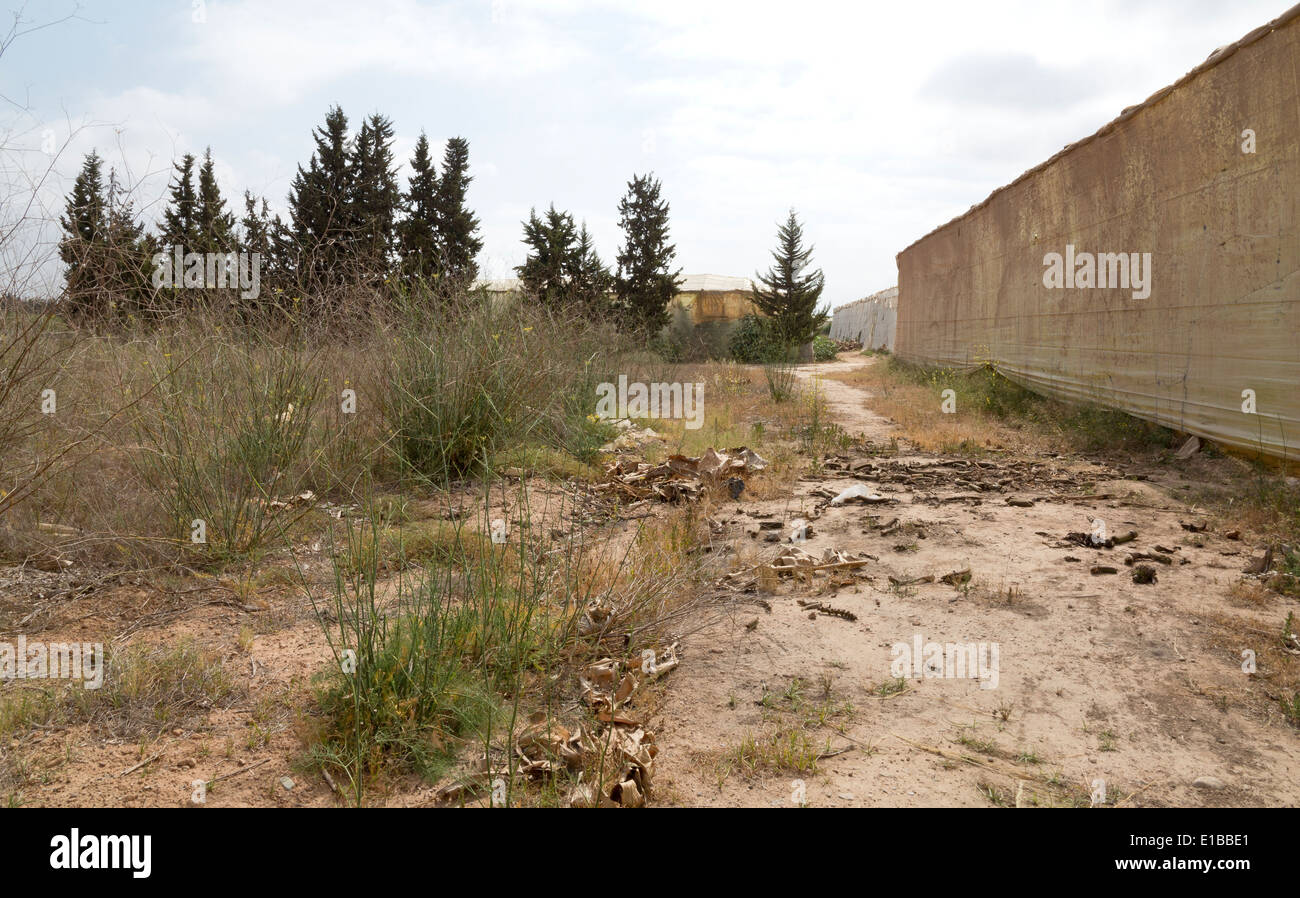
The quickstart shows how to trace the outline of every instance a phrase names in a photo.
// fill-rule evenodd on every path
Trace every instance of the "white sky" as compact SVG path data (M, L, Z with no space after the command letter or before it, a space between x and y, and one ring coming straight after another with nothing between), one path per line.
M7 188L0 224L11 222L50 159L41 142L68 143L39 189L33 213L55 219L83 155L93 146L131 183L144 219L157 218L173 157L212 145L222 186L233 206L249 187L281 211L295 167L311 155L310 132L337 101L354 122L376 110L394 119L404 187L407 160L421 127L437 142L457 134L471 141L471 203L483 223L485 275L507 277L523 257L520 220L553 201L587 222L607 263L619 244L616 204L632 174L652 171L663 180L680 265L688 272L748 276L769 263L777 222L794 206L826 274L826 298L834 306L896 283L896 252L1200 63L1212 52L1285 11L1287 0L1130 0L1123 2L876 3L542 0L336 0L87 2L28 3L21 16L37 24L77 11L77 18L20 37L0 61L0 188ZM11 241L4 262L32 257L30 231L20 252Z

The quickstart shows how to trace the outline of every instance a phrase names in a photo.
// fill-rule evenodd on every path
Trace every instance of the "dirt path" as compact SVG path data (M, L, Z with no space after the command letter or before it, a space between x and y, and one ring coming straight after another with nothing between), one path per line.
M878 357L864 357L859 355L855 358L841 359L834 362L797 367L795 374L805 384L815 386L821 393L833 418L851 434L860 435L874 442L887 442L894 427L887 419L875 413L870 406L871 396L867 391L850 386L835 379L836 375L873 365L878 361Z
M804 551L873 555L859 577L821 572L811 585L784 580L774 594L750 592L732 620L696 634L683 644L683 664L664 707L659 799L675 804L789 806L802 797L811 805L936 806L1021 804L1086 805L1102 795L1109 806L1300 804L1300 738L1242 669L1241 651L1274 635L1292 602L1238 608L1228 597L1251 548L1214 533L1184 530L1198 516L1159 489L1087 460L1003 455L977 460L903 451L896 455L851 454L829 463L819 477L802 479L787 501L741 502L718 510L720 540L746 565L773 558L796 516L812 523ZM890 423L870 411L870 396L833 378L872 359L854 359L800 371L801 378L818 377L838 423L878 444L889 439ZM972 644L986 663L985 678L932 676L927 661L902 661L904 680L894 679L895 645ZM1090 532L1098 518L1113 536L1137 530L1135 541L1101 550L1065 542L1068 532ZM1166 555L1172 564L1155 563L1157 583L1136 584L1124 559L1132 552ZM830 507L827 498L861 483L890 501ZM942 575L965 568L971 571L969 583L896 585L889 580ZM822 601L857 617L853 621L801 607L799 601ZM814 771L799 772L807 752L824 755ZM1031 508L1006 503L1011 497L1033 500ZM763 522L781 521L781 531L760 529ZM1098 564L1119 572L1092 576Z

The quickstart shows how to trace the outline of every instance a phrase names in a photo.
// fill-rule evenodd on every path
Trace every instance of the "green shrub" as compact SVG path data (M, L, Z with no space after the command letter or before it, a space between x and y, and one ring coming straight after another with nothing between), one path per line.
M573 505L549 508L546 518L531 518L529 496L523 493L505 544L494 543L469 517L426 530L390 528L380 522L380 508L370 505L357 520L345 521L340 542L331 545L335 577L331 586L311 599L335 662L315 678L319 708L308 741L311 761L340 775L356 805L364 803L366 790L389 774L413 772L434 780L468 749L478 756L495 751L521 721L523 708L560 699L548 685L559 668L606 656L613 638L632 656L661 641L661 625L691 611L698 600L698 522L689 516L640 526L631 543L615 546L608 537L585 546L575 525L563 531L552 524L572 520ZM385 580L385 561L395 550L398 557L423 559L420 567L400 570L396 582ZM495 485L485 480L479 506L488 513ZM599 618L600 629L588 629L590 608L613 609ZM514 771L518 760L508 752L503 765ZM515 777L503 771L508 791Z
M498 451L529 444L548 445L587 459L607 438L607 428L587 417L595 410L595 384L604 378L604 354L613 347L613 340L597 330L517 306L497 305L482 298L441 319L415 316L390 338L393 349L386 378L384 414L404 473L440 483L474 473Z
M813 349L814 361L819 362L833 361L836 357L837 349L836 343L828 337L819 334L814 338L813 345Z
M672 364L677 364L683 362L686 355L685 348L680 340L674 335L660 334L651 339L648 345L649 350L657 355L666 362Z
M741 320L731 335L728 345L729 354L735 361L747 364L761 364L772 363L786 360L789 352L773 332L767 320L753 315L748 315Z

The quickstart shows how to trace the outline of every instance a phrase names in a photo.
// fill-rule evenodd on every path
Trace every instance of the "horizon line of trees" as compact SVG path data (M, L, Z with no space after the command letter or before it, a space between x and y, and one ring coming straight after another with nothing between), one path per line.
M339 303L340 287L378 286L398 278L403 285L445 292L470 286L478 276L479 221L466 202L469 183L469 141L457 136L447 140L440 173L430 154L430 143L423 130L415 146L407 190L400 189L392 150L393 122L375 112L352 134L346 116L336 104L313 134L314 150L306 166L299 165L287 196L288 220L271 213L267 199L244 191L242 216L236 218L217 184L211 147L200 161L190 152L174 163L165 208L154 234L138 220L129 194L94 149L87 155L68 195L58 250L66 269L65 306L74 317L99 319L173 312L199 301L198 294L182 286L155 287L152 257L180 246L187 253L258 253L261 258L261 294L244 305L266 308L301 303L309 313Z
M516 269L526 294L537 298L544 306L571 305L589 319L611 321L619 331L651 339L669 323L668 307L682 283L681 269L673 267L677 249L669 240L669 204L662 196L662 183L651 174L634 175L619 203L619 226L625 238L612 268L600 259L585 223L577 225L571 213L557 210L553 202L540 218L533 208L523 226L528 256Z
M306 314L339 311L351 287L418 289L436 299L471 289L478 278L479 220L468 206L469 142L460 136L448 139L439 172L423 130L415 143L406 190L399 187L392 149L394 130L391 120L375 112L352 134L342 108L335 104L313 133L314 149L306 166L299 165L287 195L288 221L271 214L267 200L245 190L241 217L230 210L218 185L210 146L200 160L188 152L174 163L164 211L153 234L138 220L129 194L94 149L85 158L67 200L58 251L67 268L64 307L77 319L113 320L166 315L205 301L174 272L172 284L158 287L152 258L180 246L188 253L257 253L261 260L258 298L229 300L249 312L277 309ZM590 320L613 323L619 331L653 339L669 322L668 308L682 282L661 182L647 173L633 176L617 208L624 239L611 267L600 259L586 225L552 204L540 217L534 207L522 225L527 258L515 268L526 294L547 307L574 310ZM793 210L779 232L774 267L758 278L751 298L783 341L809 340L826 315L816 312L823 281L820 270L804 276L813 248L803 249L801 228Z

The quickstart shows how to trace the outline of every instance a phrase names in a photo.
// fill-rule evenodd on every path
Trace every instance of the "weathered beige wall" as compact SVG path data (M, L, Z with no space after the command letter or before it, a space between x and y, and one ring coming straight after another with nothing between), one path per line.
M739 291L701 291L697 292L679 292L673 298L671 305L689 312L692 323L696 325L713 322L731 322L738 321L746 315L756 314L756 310L752 302L751 294Z
M1043 393L1113 405L1132 414L1240 447L1300 459L1300 82L1300 6L1213 56L1185 78L990 196L985 202L900 252L897 355L918 362L966 367L992 362L1007 376ZM1086 252L1152 253L1150 297L1137 299L1124 289L1047 289L1043 283L1045 252L1064 253L1067 244ZM1242 412L1242 390L1255 391L1257 415ZM1256 132L1256 153L1241 152L1245 129Z
M721 358L726 356L730 337L740 320L746 315L755 313L750 294L737 291L691 291L678 293L669 305L670 323L667 330L669 334L683 349L687 358Z

